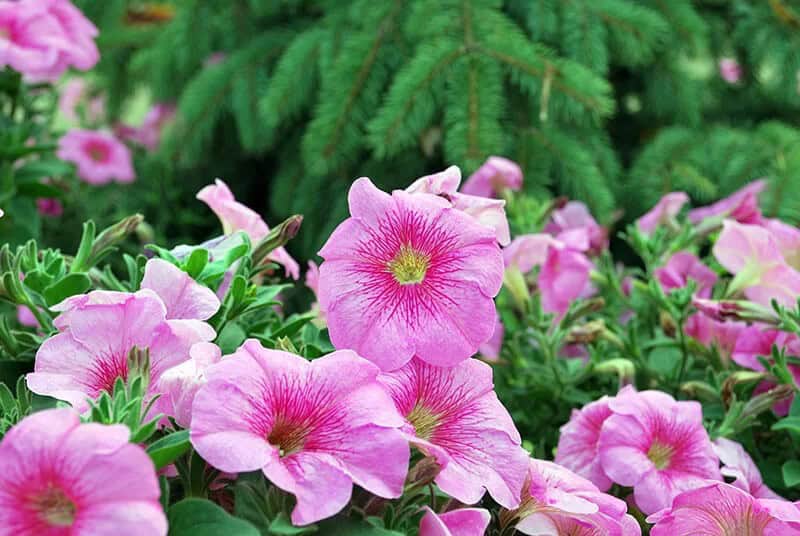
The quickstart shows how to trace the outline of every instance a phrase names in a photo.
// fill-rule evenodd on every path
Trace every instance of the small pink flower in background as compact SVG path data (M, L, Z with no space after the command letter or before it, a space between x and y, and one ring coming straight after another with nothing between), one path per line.
M191 347L190 352L191 359L166 370L159 379L154 391L162 394L155 404L155 411L174 418L178 425L184 428L189 428L191 421L192 404L197 392L207 381L205 375L206 370L221 359L221 351L214 343L199 342Z
M741 79L743 73L742 68L738 62L738 61L732 58L723 58L719 60L719 71L720 75L727 83L732 84L738 83Z
M308 268L306 273L305 284L313 293L316 301L311 304L311 310L316 312L318 321L325 325L326 323L326 318L324 312L321 311L319 307L319 268L315 261L308 261Z
M60 332L46 340L36 353L34 372L27 375L27 386L34 392L70 402L80 413L88 409L87 399L94 399L104 391L111 391L117 378L126 379L128 374L128 356L132 348L148 349L150 356L150 380L148 388L150 394L155 394L154 388L160 376L168 369L190 359L189 351L194 343L214 340L214 330L204 322L184 319L168 320L166 306L153 291L145 289L132 294L106 291L94 291L86 295L70 298L50 309L62 312L55 323Z
M297 503L291 517L295 525L309 524L336 514L349 502L354 483L380 497L395 498L402 494L409 458L409 446L399 429L403 422L392 401L376 381L380 369L348 350L338 351L310 362L297 355L263 348L257 341L249 340L233 354L206 370L207 383L196 395L192 410L191 441L198 453L215 468L228 472L262 471L272 483L296 497Z
M534 536L567 534L577 536L613 535L626 536L637 536L641 534L639 526L634 519L626 514L627 508L626 502L601 492L589 481L574 474L566 468L549 461L530 459L529 464L528 479L526 483L525 497L516 514L521 518L515 529L521 533Z
M7 433L0 444L0 531L9 535L30 535L163 536L167 534L167 521L159 501L160 491L153 462L140 446L129 443L129 429L122 425L81 424L78 415L69 409L53 409L36 413L24 419Z
M690 210L688 216L691 223L697 224L708 218L717 217L731 219L744 224L761 224L762 216L759 206L759 195L767 186L766 180L761 179L752 182L727 197L708 206Z
M524 274L528 273L535 267L543 265L547 258L548 252L551 247L555 247L562 244L548 234L529 234L515 237L513 241L506 247L503 250L504 263L506 267L515 266Z
M407 188L406 192L414 194L429 194L441 197L450 202L455 209L467 213L479 223L496 232L498 242L505 247L510 241L510 232L505 210L505 201L457 192L461 179L461 170L456 166L451 166L444 171L419 178Z
M519 165L515 162L506 158L497 156L490 156L482 166L469 177L462 187L462 194L483 197L500 197L505 189L517 191L521 189L523 181L523 174Z
M419 536L484 536L492 516L487 510L479 508L462 508L441 514L437 514L429 508L425 507L426 512L420 523Z
M211 67L219 64L223 62L227 58L227 54L223 52L215 52L208 56L204 62L204 67Z
M608 402L613 414L604 421L601 431L598 446L603 471L615 482L621 485L633 487L636 503L643 512L650 514L669 506L673 498L683 491L696 487L706 479L721 480L718 460L702 421L702 408L696 401L676 401L668 394L658 391L637 392L627 389Z
M727 360L730 358L739 337L743 331L747 326L744 322L732 321L720 321L711 318L702 313L696 313L689 316L684 328L687 335L697 340L705 345L714 345L717 349L721 357Z
M539 273L538 284L541 294L542 309L546 312L556 314L559 319L567 312L571 303L580 298L588 297L594 293L594 288L591 283L590 275L594 265L583 253L565 248L551 247L548 251L547 258Z
M129 183L135 181L135 173L133 167L131 154L128 148L111 134L105 132L77 129L72 129L59 139L57 155L62 160L74 163L77 167L77 174L79 178L90 184L96 185L107 184L113 180L122 183Z
M686 287L691 279L696 285L696 295L702 298L709 298L713 287L717 280L717 276L715 272L706 266L692 253L682 251L673 255L664 266L655 270L654 274L665 292Z
M673 222L684 206L689 200L689 196L683 192L672 192L663 196L652 209L636 221L636 225L641 232L647 235L651 234L659 227L670 222Z
M768 229L772 234L775 240L777 246L785 260L790 266L797 270L800 270L800 229L776 219L767 219L764 223L764 227Z
M738 535L783 536L800 536L800 511L797 506L789 502L755 498L737 487L721 482L711 482L704 486L691 489L677 495L667 508L648 517L647 522L656 524L650 531L651 536L729 536Z
M494 362L499 360L503 342L505 330L500 317L498 313L496 320L494 332L489 340L485 343L479 346L478 350L482 357L485 361Z
M115 132L120 139L138 144L151 151L155 151L158 147L160 142L163 129L170 123L175 116L176 110L173 105L160 103L153 105L144 118L142 124L138 127L122 124L115 127Z
M148 260L145 266L144 274L141 284L141 289L149 289L153 291L160 297L167 309L166 319L175 319L208 320L218 311L221 304L218 298L212 290L198 283L194 279L174 265L164 260L155 258Z
M36 200L37 210L40 215L51 217L60 217L63 213L63 206L60 200L53 198L38 198Z
M464 504L478 503L487 490L495 501L507 508L514 508L519 504L528 458L521 446L521 439L510 416L493 391L492 370L490 366L477 360L467 360L452 368L434 367L415 358L400 370L379 375L379 379L391 396L398 410L407 419L406 432L410 441L426 454L435 458L441 469L434 481L441 490Z
M597 253L608 247L608 238L606 229L599 225L593 217L585 204L575 201L570 201L563 207L553 212L551 219L545 227L544 232L549 233L572 249Z
M714 443L714 449L723 465L721 472L723 476L736 479L731 483L757 498L782 500L782 498L765 485L759 470L751 458L740 444L734 441L720 437Z
M21 305L17 305L17 319L20 324L27 327L33 327L38 328L39 324L36 318L31 310L27 306Z
M605 421L613 413L609 407L609 397L605 396L588 404L579 410L573 409L571 417L568 423L561 427L559 440L554 461L580 476L589 480L602 491L606 491L610 489L613 483L603 470L599 456L598 443L602 426Z
M103 120L105 113L105 98L102 94L92 97L89 86L83 78L73 78L64 85L59 98L58 106L61 113L67 120L74 124L79 124L83 118L88 124L96 124ZM80 116L79 112L82 108L83 113L83 117Z
M231 191L223 181L216 179L215 184L204 187L195 197L206 203L222 222L224 234L229 235L238 231L242 231L247 234L254 245L268 235L269 228L259 214L246 206L236 201ZM295 280L299 279L299 265L282 246L270 253L268 259L283 266L287 275L291 275Z
M365 177L354 182L349 194L350 217L337 227L319 253L325 260L320 267L319 286L320 307L325 312L332 342L338 348L351 348L387 371L399 368L415 355L438 366L452 366L468 358L493 335L496 311L493 299L502 286L503 270L502 257L494 233L437 196L396 191L390 195L379 190Z
M712 251L718 262L727 270L735 276L729 287L729 292L734 293L740 291L750 300L765 307L771 308L772 299L787 307L794 307L800 291L800 273L786 263L778 248L773 236L768 230L756 225L745 225L732 220L724 220L723 229Z

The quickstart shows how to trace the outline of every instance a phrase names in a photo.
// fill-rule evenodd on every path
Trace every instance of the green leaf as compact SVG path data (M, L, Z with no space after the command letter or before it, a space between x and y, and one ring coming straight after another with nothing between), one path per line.
M194 279L197 279L202 272L209 260L209 252L205 249L200 248L195 250L191 253L184 266L185 271Z
M784 482L787 487L794 487L800 485L800 460L789 460L783 464L782 469Z
M285 512L280 512L276 518L271 522L268 528L268 533L272 535L281 536L293 536L316 533L319 528L315 525L299 527L292 525L290 518Z
M786 430L792 432L800 433L800 416L791 416L783 419L774 424L771 429L776 431L781 430Z
M373 525L366 520L360 520L342 517L333 517L319 524L320 534L325 534L325 536L402 536L403 533L392 531Z
M48 305L54 305L71 296L84 293L90 288L92 284L90 278L84 273L72 273L44 289L43 295Z
M14 172L14 177L17 183L34 182L44 178L51 178L71 174L73 169L72 165L60 160L37 160L25 164Z
M59 198L63 197L63 191L53 185L37 182L32 182L28 183L22 183L18 185L17 190L18 194L30 197L43 198Z
M161 438L153 443L147 448L147 452L153 461L157 469L163 468L171 463L191 448L188 430L182 430Z
M169 527L169 536L217 536L221 535L240 536L260 536L259 531L251 524L246 521L232 516L220 507L208 500L193 498L188 498L177 503L169 509L168 515Z

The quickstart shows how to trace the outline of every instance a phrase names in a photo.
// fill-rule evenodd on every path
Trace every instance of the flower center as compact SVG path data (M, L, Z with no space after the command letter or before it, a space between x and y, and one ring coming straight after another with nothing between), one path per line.
M71 526L75 520L77 508L75 504L61 489L53 487L49 487L44 492L35 498L33 506L43 520L51 526L62 527Z
M298 426L280 419L277 419L275 423L267 437L267 441L278 450L281 458L289 456L302 450L306 438L310 430Z
M96 141L92 141L85 146L85 150L88 156L94 161L100 163L106 162L108 160L110 153L109 148L104 144Z
M425 440L429 440L440 423L437 415L433 413L418 402L414 407L407 417L408 422L414 427L416 436L421 439Z
M674 453L672 446L656 441L654 441L651 445L647 453L647 457L652 461L657 469L662 470L667 468Z
M408 245L403 245L392 260L388 262L388 269L393 275L396 281L402 285L415 284L421 283L424 279L429 266L430 257L414 249Z

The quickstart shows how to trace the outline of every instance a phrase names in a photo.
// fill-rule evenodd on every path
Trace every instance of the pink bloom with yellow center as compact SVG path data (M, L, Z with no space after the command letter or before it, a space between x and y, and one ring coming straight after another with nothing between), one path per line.
M573 410L569 422L561 427L558 445L556 451L555 462L565 467L580 476L589 480L602 491L610 489L613 483L603 470L599 456L598 443L602 426L605 421L613 413L609 407L609 397L605 396L586 405L579 410Z
M269 228L259 214L248 207L236 201L232 192L224 182L217 178L214 185L205 186L195 197L207 204L212 211L216 214L223 226L224 235L229 235L239 231L246 233L254 245L266 237L269 232ZM291 275L295 280L299 279L299 265L282 246L269 253L268 259L283 266L287 276Z
M354 182L349 193L350 217L337 227L319 253L325 260L320 267L319 286L320 307L325 312L332 342L338 348L351 348L387 371L399 368L415 355L438 366L452 366L468 358L493 335L496 311L493 299L502 285L503 271L502 257L494 233L437 195L396 191L390 195L379 190L365 177Z
M717 280L716 273L701 262L693 253L682 251L672 255L665 265L655 270L654 274L665 292L686 287L691 279L696 285L696 295L702 298L710 298L713 286Z
M129 429L122 425L81 424L78 415L69 409L53 409L36 413L24 419L10 430L0 443L0 533L11 535L64 536L68 535L117 536L163 536L167 534L167 521L159 501L160 491L153 462L140 446L129 443Z
M641 232L647 235L651 234L659 227L666 224L674 223L675 217L679 214L683 207L689 200L689 196L683 192L672 192L663 196L652 209L645 214L636 221L636 225Z
M770 536L800 536L800 509L790 502L756 498L735 486L720 482L711 482L706 485L693 488L677 495L665 509L648 517L647 522L656 524L650 531L651 536L741 536L745 535Z
M590 212L587 206L583 203L575 201L570 201L560 208L554 211L548 224L544 227L544 231L552 235L571 249L575 249L584 252L598 253L608 246L608 238L606 229L599 225Z
M749 493L754 497L759 498L782 500L782 498L765 485L760 472L752 459L740 443L721 437L714 442L714 449L723 465L721 472L724 477L734 478L733 485Z
M400 430L403 422L392 401L376 380L380 369L348 350L338 351L310 362L299 356L285 352L265 349L256 340L248 340L234 353L206 370L207 383L197 394L192 407L191 441L198 453L215 468L231 473L261 470L272 483L295 496L297 503L291 517L295 525L309 524L336 514L349 503L354 483L380 497L395 498L401 496L408 466L409 446Z
M450 368L434 367L416 358L397 371L381 374L379 379L389 392L397 408L407 421L406 432L411 442L426 454L435 458L441 470L434 480L441 490L464 504L476 504L487 490L495 501L508 509L517 506L524 481L528 457L521 447L521 439L508 413L494 393L491 366L477 360L468 360Z
M501 196L504 190L518 191L522 188L523 176L521 168L517 163L507 158L496 156L491 156L467 179L462 188L462 194L489 198Z
M59 139L57 155L62 160L74 163L77 167L77 174L79 178L90 184L96 185L107 184L113 180L122 183L129 183L135 181L135 175L130 151L125 145L112 135L106 132L77 129L72 129Z
M487 510L478 508L462 508L441 514L437 514L429 508L425 507L426 512L420 523L419 536L484 536L492 516Z
M714 217L731 219L744 224L760 224L763 218L759 206L759 194L766 188L767 184L763 178L752 182L729 196L708 206L690 210L687 217L693 224L697 224L706 219Z

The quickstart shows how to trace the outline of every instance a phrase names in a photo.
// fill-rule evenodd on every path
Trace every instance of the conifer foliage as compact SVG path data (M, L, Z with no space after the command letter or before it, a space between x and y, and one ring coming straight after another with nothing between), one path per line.
M366 169L385 188L401 184L409 178L452 162L470 173L490 154L508 155L523 164L527 187L583 199L602 217L609 218L616 204L623 201L628 219L637 216L668 190L683 189L701 202L716 198L763 174L771 180L769 211L791 220L800 218L799 130L793 126L800 113L800 4L791 0L427 0L235 0L219 3L189 0L160 3L83 0L82 7L102 27L101 44L105 49L101 70L115 106L125 102L124 88L144 84L156 101L177 101L180 119L160 149L162 161L188 172L219 160L246 157L267 161L270 206L275 218L299 211L307 215L306 252L343 216L343 207L326 201ZM742 79L726 83L716 65L726 56L741 65ZM240 154L231 155L231 136L237 137Z

